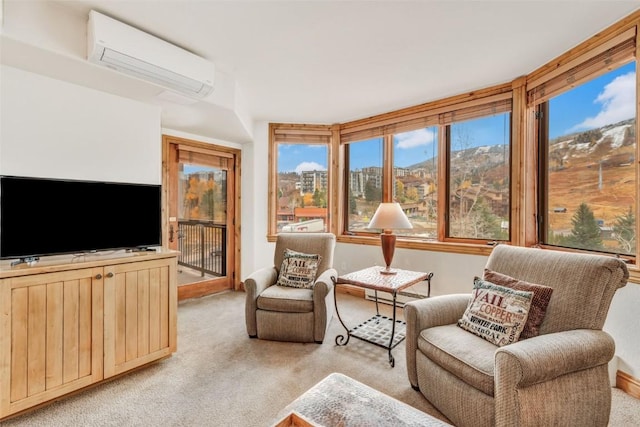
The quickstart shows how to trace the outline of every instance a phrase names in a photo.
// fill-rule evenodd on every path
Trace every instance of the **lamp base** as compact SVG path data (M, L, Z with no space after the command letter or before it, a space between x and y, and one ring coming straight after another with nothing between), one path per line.
M392 269L385 269L387 268L380 270L379 273L383 275L393 275L397 274L397 271Z

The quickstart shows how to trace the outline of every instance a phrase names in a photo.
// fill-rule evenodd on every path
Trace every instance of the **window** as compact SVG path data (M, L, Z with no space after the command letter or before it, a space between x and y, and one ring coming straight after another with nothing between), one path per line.
M347 187L346 191L347 199L346 207L347 213L347 223L345 228L350 232L364 231L382 199L383 189L383 137L360 141L356 141L346 145L346 169L348 176L345 180Z
M420 237L433 239L437 238L437 230L438 150L438 126L429 127L400 133L393 135L393 200L400 203L413 227L409 230L398 230L397 235Z
M393 118L387 116L366 123L352 122L341 127L341 142L344 146L347 176L344 181L346 232L355 235L376 234L379 230L369 230L367 226L379 203L391 201L399 202L414 228L407 230L395 230L396 235L418 242L447 241L465 243L483 243L499 240L509 240L510 214L511 117L512 97L511 86L493 88L485 94L476 94L472 97L459 97L444 106L439 104L413 111L402 112Z
M510 130L511 114L507 112L496 115L452 123L447 134L448 148L448 238L499 240L509 240L510 186L509 172L510 160ZM509 108L506 103L502 108Z
M635 48L634 37L590 58L546 83L544 89L537 88L529 92L529 100L533 101L538 122L539 150L539 198L540 220L539 239L542 244L575 249L611 253L627 256L635 256L637 252L636 229L638 178L636 172L636 64L633 59Z
M539 108L539 115L544 121L542 146L544 151L543 187L544 225L541 240L547 244L571 248L635 255L636 251L635 215L637 211L636 193L638 184L635 165L636 142L635 133L636 76L635 61L617 68L550 99Z
M276 215L270 215L270 236L281 232L320 232L329 231L330 203L329 193L330 185L330 152L331 130L328 126L288 125L271 124L270 158L272 163L271 172L271 184L270 211Z
M310 160L327 167L327 217L323 225L346 243L378 244L377 232L366 227L380 202L399 202L414 228L396 231L399 247L484 255L489 255L491 244L502 241L517 245L615 254L636 266L630 270L632 281L640 283L637 216L640 212L640 184L638 162L640 151L637 142L638 92L637 59L638 19L617 22L616 24L527 75L499 85L337 125L271 125L270 237L277 232L276 215L276 195L283 193L286 168L278 168L302 145L326 146L326 151L315 153L328 161Z

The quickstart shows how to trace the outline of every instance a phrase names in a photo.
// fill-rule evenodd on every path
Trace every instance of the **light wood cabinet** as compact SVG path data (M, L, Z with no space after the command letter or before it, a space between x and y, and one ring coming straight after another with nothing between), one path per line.
M0 420L6 417L167 356L176 351L177 302L176 255L172 250L165 252L65 264L64 258L58 261L47 261L34 267L14 269L0 264Z
M115 265L105 268L104 297L104 377L108 378L173 353L176 349L176 322L177 292L170 286L172 274L171 267L163 259L130 264Z

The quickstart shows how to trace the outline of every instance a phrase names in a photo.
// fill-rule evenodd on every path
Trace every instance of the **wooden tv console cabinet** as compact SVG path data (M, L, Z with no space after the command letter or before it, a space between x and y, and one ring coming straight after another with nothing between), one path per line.
M47 257L36 264L11 267L8 261L0 261L0 421L10 416L165 357L176 351L177 331L177 251L159 250L156 252L116 252L109 255L93 254L78 257L66 256Z

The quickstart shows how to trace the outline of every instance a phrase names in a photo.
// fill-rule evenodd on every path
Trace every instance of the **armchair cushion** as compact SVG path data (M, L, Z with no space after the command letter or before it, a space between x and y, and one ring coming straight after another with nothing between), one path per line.
M523 330L520 339L527 339L539 335L540 326L544 320L548 304L553 292L553 288L546 286L534 284L505 275L486 268L484 270L484 279L499 286L503 286L522 291L529 291L533 293L529 314Z
M313 291L309 289L280 286L271 286L264 291L258 298L257 303L257 309L266 310L277 312L291 312L300 313L313 312L314 307L313 300Z
M475 277L474 284L473 297L462 317L458 322L458 326L494 344L502 346L517 342L524 328L531 304L533 292L520 291L497 285Z
M452 324L439 326L421 330L418 341L418 349L431 360L461 380L488 395L492 396L494 389L494 359L497 346Z
M309 289L313 287L321 260L321 256L317 254L308 254L295 251L289 249L285 249L284 256L279 273L277 285L288 287Z

